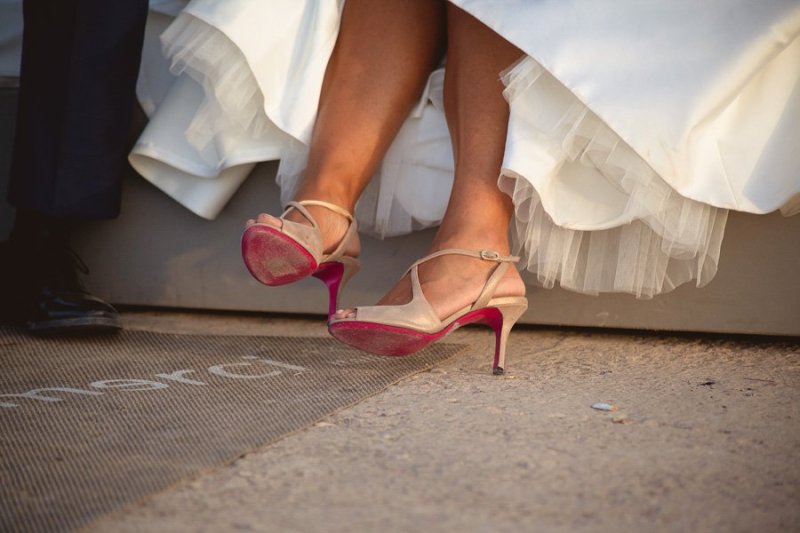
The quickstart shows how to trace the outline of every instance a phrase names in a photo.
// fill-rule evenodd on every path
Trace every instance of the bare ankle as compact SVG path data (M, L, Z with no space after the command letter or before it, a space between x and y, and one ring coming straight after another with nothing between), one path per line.
M461 235L445 238L435 238L430 251L433 252L450 248L458 248L478 251L481 250L490 250L495 251L502 255L506 255L510 254L510 248L508 240L505 236L495 236L483 234L485 235Z

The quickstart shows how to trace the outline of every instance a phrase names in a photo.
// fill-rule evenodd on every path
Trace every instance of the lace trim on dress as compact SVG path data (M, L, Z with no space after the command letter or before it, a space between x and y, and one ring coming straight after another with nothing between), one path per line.
M223 32L186 12L182 12L161 36L165 56L171 58L170 70L175 76L184 72L203 86L205 99L186 132L187 138L194 147L201 150L214 140L215 134L220 131L235 132L232 136L255 139L273 134L276 128L264 111L264 98L250 67L241 51Z
M550 178L559 179L558 173L567 165L576 164L592 168L627 199L624 210L604 227L594 229L557 225L546 209L548 190L537 190L529 176L521 175L518 169L524 166L512 155L505 160L498 186L513 198L516 219L511 223L515 254L523 255L523 263L544 287L553 287L557 281L562 287L583 293L626 292L645 299L693 279L701 286L709 282L716 272L727 212L683 197L666 184L632 148L532 58L526 57L503 74L504 94L510 105L509 137L531 148L514 151L523 154L544 150L553 161ZM524 107L524 119L514 120ZM553 95L554 86L564 93Z

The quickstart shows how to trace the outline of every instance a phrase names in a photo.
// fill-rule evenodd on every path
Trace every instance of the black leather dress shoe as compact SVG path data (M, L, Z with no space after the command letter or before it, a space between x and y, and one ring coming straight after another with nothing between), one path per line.
M86 292L79 278L79 271L85 275L89 271L79 257L66 245L45 234L33 236L32 242L21 243L12 241L3 243L0 252L0 285L3 295L0 305L0 318L8 322L26 326L30 332L40 334L71 334L112 332L120 329L117 312L111 305Z
M33 333L82 333L116 331L121 328L116 310L108 303L84 291L74 291L58 290L43 286L34 300L34 308L28 313L26 324L29 331Z

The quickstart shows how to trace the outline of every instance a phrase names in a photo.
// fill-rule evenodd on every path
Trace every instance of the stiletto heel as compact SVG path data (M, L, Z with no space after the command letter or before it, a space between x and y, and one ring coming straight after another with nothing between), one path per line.
M494 361L493 362L493 375L503 375L505 366L505 355L509 333L518 320L527 309L527 302L523 305L509 305L505 307L497 307L500 315L498 323L492 324L496 337Z
M456 249L447 249L432 254L414 263L405 273L411 276L412 300L405 305L360 307L355 309L355 317L329 319L329 331L337 339L349 345L374 354L392 356L401 356L416 352L461 326L473 323L487 324L494 329L496 337L493 373L502 375L508 336L513 326L529 305L525 296L494 297L494 293L510 264L518 261L519 257L503 256L494 251L475 251ZM418 274L419 265L429 260L447 254L464 255L494 262L498 265L489 277L476 301L443 320L439 319L422 292Z
M284 285L311 276L318 278L327 285L329 293L329 317L337 308L338 299L345 284L359 269L359 259L344 254L349 243L357 234L356 221L350 213L339 206L318 200L306 200L297 202L289 202L287 209L281 216L283 226L279 227L261 223L252 224L242 233L241 246L243 260L250 273L261 283L271 286ZM336 249L330 254L323 254L323 239L317 223L305 206L321 206L348 219L349 226ZM294 209L298 211L310 222L310 226L285 219L286 214Z
M331 261L322 263L312 276L322 281L327 286L329 293L329 301L328 316L332 316L337 311L339 298L344 288L351 278L359 271L360 267L359 262L349 257L343 257L338 261Z

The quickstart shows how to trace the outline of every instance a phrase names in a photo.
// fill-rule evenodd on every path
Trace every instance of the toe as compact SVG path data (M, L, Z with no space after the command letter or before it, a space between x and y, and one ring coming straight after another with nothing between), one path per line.
M281 227L282 223L280 219L268 214L262 213L257 216L256 222L262 224L267 224L276 227Z
M335 319L340 319L355 318L355 309L340 309L336 311L333 315Z

